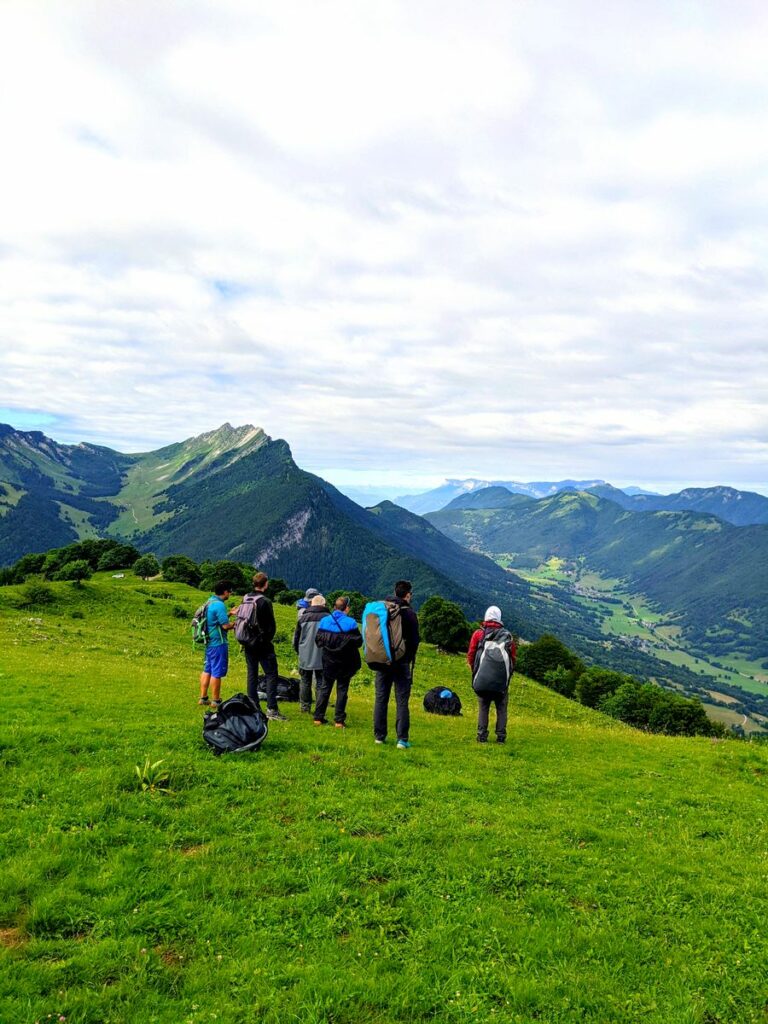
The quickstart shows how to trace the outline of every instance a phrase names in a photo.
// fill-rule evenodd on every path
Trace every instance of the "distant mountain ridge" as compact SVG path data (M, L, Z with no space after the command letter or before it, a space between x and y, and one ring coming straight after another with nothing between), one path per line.
M718 486L706 488L687 488L679 492L667 495L647 494L629 494L608 484L588 488L594 493L632 511L688 511L714 515L736 526L768 524L768 497L754 492L741 491L728 486Z
M620 489L604 482L590 484L582 488L571 486L573 481L563 481L558 484L530 484L528 492L512 489L509 484L499 483L483 487L468 487L442 507L442 509L501 508L516 504L511 499L524 493L534 499L562 492L578 490L589 491L630 511L688 511L717 516L725 521L737 526L768 524L768 497L754 492L741 491L731 487L687 488L679 492L665 495L642 491L638 488ZM543 490L550 487L548 494L529 493L535 490Z
M421 515L444 508L448 503L461 495L493 487L504 488L512 493L522 494L537 498L549 496L563 490L585 490L591 487L605 484L603 480L588 480L580 481L572 480L531 482L527 483L512 481L487 481L473 478L461 480L457 479L448 479L438 487L420 494L402 496L395 499L395 504Z

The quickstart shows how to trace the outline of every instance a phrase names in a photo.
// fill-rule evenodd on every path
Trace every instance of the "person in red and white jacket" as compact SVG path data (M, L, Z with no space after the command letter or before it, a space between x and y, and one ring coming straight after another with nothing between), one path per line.
M491 702L496 706L496 734L498 743L506 742L508 689L503 694L491 695L476 693L479 707L477 741L484 743L488 738L489 714ZM481 627L472 634L467 655L467 660L474 677L476 659L480 648L487 638L494 637L498 631L505 631L499 606L488 606ZM509 641L506 646L510 661L511 670L514 670L517 650L516 642L510 633Z

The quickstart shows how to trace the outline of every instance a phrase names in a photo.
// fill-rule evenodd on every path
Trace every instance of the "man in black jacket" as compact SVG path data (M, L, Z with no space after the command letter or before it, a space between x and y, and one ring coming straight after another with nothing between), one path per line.
M411 581L401 580L394 585L394 596L386 598L386 602L393 602L399 606L405 652L404 657L390 665L376 667L375 679L374 728L375 743L380 744L385 742L387 735L388 704L393 686L395 691L397 749L408 749L411 745L409 738L410 720L409 703L414 665L420 639L418 618L411 605L413 587Z
M361 667L359 649L362 645L362 637L356 622L349 614L349 597L342 596L337 599L333 611L320 620L315 637L315 644L322 653L322 667L321 680L318 686L314 721L316 725L326 724L325 716L334 682L336 685L336 697L334 719L335 727L341 729L346 728L346 709L350 680Z
M278 666L273 642L276 631L276 625L272 604L265 594L269 581L266 573L258 572L253 576L253 592L245 596L244 600L253 600L256 605L256 622L260 635L254 643L242 646L247 668L247 693L258 704L258 674L260 665L265 675L264 687L267 697L267 708L266 715L269 720L284 721L288 719L279 711L277 700Z

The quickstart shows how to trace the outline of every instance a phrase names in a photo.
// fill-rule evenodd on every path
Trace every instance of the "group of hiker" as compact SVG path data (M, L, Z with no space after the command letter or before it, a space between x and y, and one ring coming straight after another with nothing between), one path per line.
M414 590L409 580L396 581L392 594L382 601L370 602L364 608L362 629L350 614L350 598L341 595L330 610L322 593L311 587L297 603L297 619L293 639L299 667L299 706L301 713L312 713L315 726L328 725L327 714L331 695L335 685L334 728L346 729L349 683L362 666L360 648L369 667L375 671L373 726L375 744L385 744L388 733L388 709L393 689L395 698L395 731L398 749L410 748L410 699L415 661L420 642L419 621L411 605ZM205 644L205 662L200 678L199 705L217 708L221 705L221 684L228 671L227 632L234 631L246 661L248 695L260 709L260 691L266 695L266 717L272 721L287 721L278 704L278 664L274 644L276 625L272 604L266 593L270 579L264 572L254 574L251 590L236 608L228 610L226 604L234 589L227 579L215 584L212 595L196 615ZM496 706L496 742L506 741L508 689L516 653L514 640L503 624L499 607L489 606L480 627L471 636L467 657L479 706L477 740L482 743L488 740L490 706Z

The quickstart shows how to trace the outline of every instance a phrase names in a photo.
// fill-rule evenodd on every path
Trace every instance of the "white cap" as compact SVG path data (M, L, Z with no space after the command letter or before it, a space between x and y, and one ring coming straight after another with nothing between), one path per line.
M484 617L484 621L495 621L501 623L502 621L500 608L496 606L489 606L486 610Z

